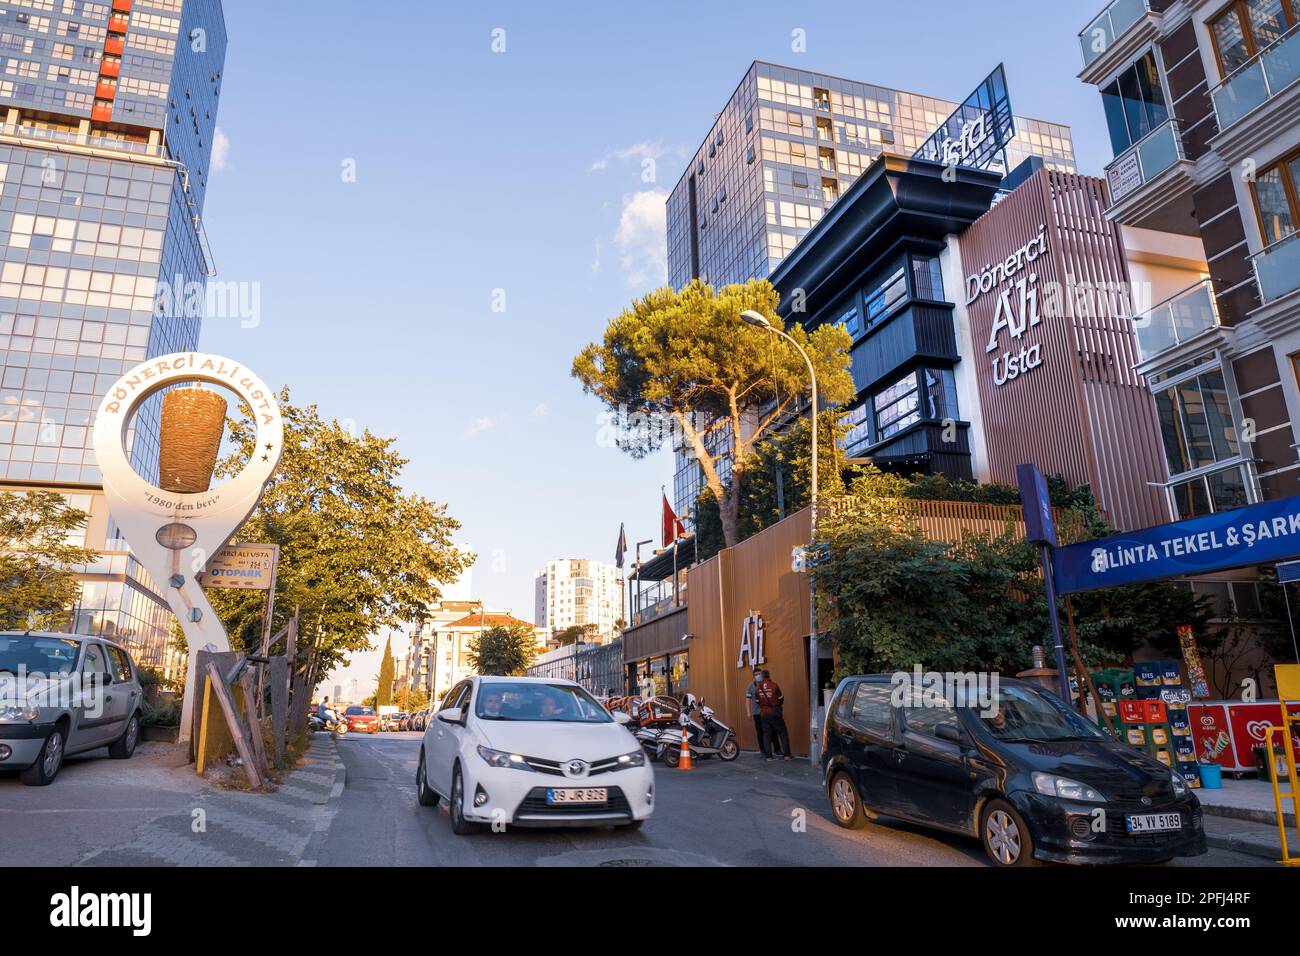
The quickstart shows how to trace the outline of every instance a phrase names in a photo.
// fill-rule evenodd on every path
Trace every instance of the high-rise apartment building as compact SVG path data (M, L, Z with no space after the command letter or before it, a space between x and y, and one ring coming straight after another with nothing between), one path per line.
M77 631L115 637L131 646L141 662L169 670L182 663L168 650L171 616L148 576L131 557L110 524L92 446L92 415L100 397L121 373L149 357L197 347L200 318L183 308L213 272L201 221L227 42L221 0L9 0L0 8L0 490L56 490L91 515L84 540L103 557L82 571L82 591L71 625ZM141 409L129 436L131 459L142 475L157 479L160 397Z
M1196 282L1135 318L1140 371L1155 399L1169 478L1164 487L1173 518L1185 518L1300 492L1294 423L1300 416L1300 68L1300 0L1116 0L1097 14L1078 36L1084 65L1080 78L1099 88L1116 158L1106 169L1112 200L1106 216L1129 229L1169 231L1193 238L1207 267Z
M808 71L757 61L750 66L677 183L667 202L668 281L676 289L698 277L718 286L768 276L847 189L881 153L914 154L957 107L958 103ZM1016 135L1007 148L1007 164L1013 169L1030 156L1041 157L1050 169L1074 172L1074 148L1068 126L1016 116ZM673 486L675 511L688 519L704 485L702 469L689 451L678 451ZM726 442L730 437L719 432L715 441Z
M552 635L574 626L590 627L593 638L606 641L617 633L617 622L626 620L623 581L618 567L593 560L563 559L548 562L545 568L537 572L535 583L536 604L535 623Z

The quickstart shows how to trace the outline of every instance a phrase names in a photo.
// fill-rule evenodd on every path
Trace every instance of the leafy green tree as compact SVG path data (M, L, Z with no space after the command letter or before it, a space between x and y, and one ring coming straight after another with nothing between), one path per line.
M746 479L741 491L738 518L739 539L744 540L805 507L810 501L811 469L811 439L809 419L800 417L784 430L770 433L755 444L745 469ZM849 427L841 423L841 413L833 408L819 413L818 456L820 496L844 494L846 462L842 444ZM706 560L725 546L718 504L711 491L705 488L697 501L695 521L697 560Z
M454 580L474 556L455 547L451 539L460 524L447 514L446 507L401 490L401 471L407 462L394 448L395 441L366 431L356 437L334 421L322 421L315 406L294 406L286 389L278 395L285 424L284 455L256 510L238 532L237 541L279 544L281 550L273 630L280 628L298 608L300 652L311 687L355 651L370 649L370 635L415 619L440 598L439 584ZM261 594L217 589L209 594L237 649L255 647L260 639L265 599ZM234 475L256 450L256 428L246 416L227 421L232 453L218 464L218 476Z
M765 279L717 289L696 279L679 291L664 287L636 301L610 321L601 341L587 345L574 360L572 373L627 429L618 428L617 445L636 458L648 455L672 439L694 454L702 466L706 483L718 505L723 537L729 547L741 541L739 517L741 494L753 447L769 428L797 410L799 400L809 392L805 362L793 348L768 331L744 324L739 317L744 310L755 310L776 324L777 293ZM788 332L808 353L815 368L822 400L828 405L848 401L855 393L849 369L850 335L838 326L821 326L810 335L796 324ZM723 481L721 461L731 457L730 479ZM719 443L717 437L729 435L732 441Z
M64 626L68 619L68 611L78 597L79 587L72 568L95 561L96 552L69 541L70 536L84 527L89 515L85 512L71 507L63 496L52 492L0 493L0 629L48 629Z
M1032 645L1049 643L1046 601L1036 547L1018 538L1011 525L1000 535L968 535L959 543L928 541L902 502L909 498L941 499L946 489L957 499L1012 504L1007 486L984 487L930 477L911 479L865 468L852 484L851 497L857 507L822 518L814 570L820 608L839 653L842 672L903 671L918 663L930 669L1016 671L1028 665ZM1072 596L1072 604L1083 656L1089 665L1121 661L1148 641L1175 653L1177 625L1205 623L1205 607L1185 586L1168 581ZM1052 482L1053 499L1067 509L1071 531L1082 540L1111 532L1087 489L1069 489L1064 482Z
M471 640L468 661L477 674L484 676L519 676L525 674L535 655L536 641L532 627L522 622L493 626L481 632Z
M428 706L430 702L429 694L425 688L421 686L405 689L405 702L402 706L403 711L407 713L413 713Z
M387 640L379 671L379 681L377 691L377 706L389 706L392 702L392 690L395 678L395 665L392 653L391 636Z
M589 634L593 632L596 626L592 624L585 624L581 625L572 625L555 633L555 641L562 646L583 642Z

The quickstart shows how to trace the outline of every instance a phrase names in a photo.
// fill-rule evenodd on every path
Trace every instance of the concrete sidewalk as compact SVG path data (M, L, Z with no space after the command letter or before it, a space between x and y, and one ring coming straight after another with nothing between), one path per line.
M1272 787L1267 781L1255 779L1225 780L1219 789L1198 788L1196 792L1204 811L1207 841L1210 846L1276 861L1281 858L1281 840L1277 827L1276 807ZM1291 854L1300 858L1300 847L1297 843L1295 805L1289 798L1283 798L1284 816ZM1283 780L1282 792L1289 790L1289 781Z
M222 790L212 786L202 787L185 808L156 817L136 829L130 842L93 851L78 861L76 865L96 867L125 866L284 866L313 865L312 848L332 819L343 791L345 774L334 740L326 734L314 734L305 761L291 771L272 793L257 793Z

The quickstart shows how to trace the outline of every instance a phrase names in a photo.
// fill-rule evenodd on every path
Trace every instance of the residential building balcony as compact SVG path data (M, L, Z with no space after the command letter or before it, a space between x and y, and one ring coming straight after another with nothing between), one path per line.
M1079 77L1085 82L1096 85L1158 36L1162 12L1169 4L1171 0L1113 0L1110 4L1080 32L1078 37L1084 65Z
M1222 81L1210 91L1220 131L1211 144L1229 165L1235 165L1251 156L1274 137L1289 132L1300 123L1300 25L1291 29Z
M1143 371L1158 364L1173 350L1222 327L1219 316L1211 280L1204 279L1134 318L1133 325L1140 360L1139 369Z
M1187 156L1178 122L1172 119L1159 126L1113 160L1105 169L1112 204L1106 214L1108 219L1121 224L1184 234L1195 234L1192 199L1195 183L1193 172L1195 165Z
M1268 247L1253 257L1252 261L1262 300L1266 305L1270 305L1285 297L1293 295L1300 290L1300 233L1294 233Z

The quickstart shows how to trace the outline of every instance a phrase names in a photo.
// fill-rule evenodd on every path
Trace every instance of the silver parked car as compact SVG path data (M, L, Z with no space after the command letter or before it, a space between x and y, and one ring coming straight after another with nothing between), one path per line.
M131 757L140 736L143 691L130 653L116 643L100 638L66 634L0 632L0 770L17 769L24 784L41 787L54 781L66 756L107 747L112 758L123 759Z

